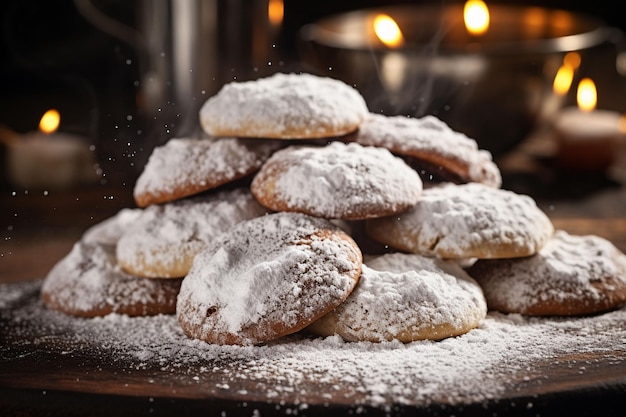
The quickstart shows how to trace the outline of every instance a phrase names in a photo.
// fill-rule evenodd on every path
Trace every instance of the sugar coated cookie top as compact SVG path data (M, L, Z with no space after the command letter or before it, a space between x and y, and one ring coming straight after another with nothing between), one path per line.
M306 74L288 74L278 73L268 77L252 81L228 83L217 94L206 101L200 111L200 123L207 134L214 136L259 137L284 139L299 138L318 138L343 135L355 131L368 114L368 110L364 100L357 90L338 80Z
M124 208L114 215L94 225L87 229L81 238L82 242L103 244L115 246L121 237L143 214L143 210L139 209Z
M140 276L153 277L183 277L191 265L194 256L212 240L232 226L242 221L263 215L268 211L258 204L247 188L239 188L176 201L171 203L149 206L132 226L128 227L118 242L117 253L120 264L128 271Z
M491 155L488 151L479 149L476 141L459 132L454 131L444 122L433 116L426 116L422 118L412 118L401 116L387 116L376 114L370 114L360 127L355 141L364 145L378 146L386 148L397 154L413 157L447 169L467 182L479 182L494 187L499 187L501 183L501 174Z
M178 300L178 317L184 330L193 337L220 344L250 344L259 343L299 330L343 301L352 290L360 275L362 258L358 247L346 234L326 220L295 213L275 213L241 223L233 228L196 257L192 269L184 280Z
M70 253L55 265L46 277L42 286L42 298L49 307L74 315L88 317L101 316L111 313L127 314L132 316L157 314L174 312L175 302L180 285L180 280L152 280L139 278L125 273L118 267L113 246L79 241L75 244Z
M395 218L374 219L367 225L369 234L376 239L395 247L417 253L444 258L496 258L526 256L536 253L553 233L554 229L550 220L544 212L539 209L532 198L506 190L491 187L478 183L469 183L460 185L448 184L424 190L418 204Z
M471 275L475 277L484 288L490 307L507 312L538 315L557 315L588 314L606 310L626 303L626 256L610 242L598 236L593 235L577 236L558 230L537 255L528 258L479 261L469 269Z
M163 145L155 148L134 187L134 197L139 207L172 201L199 193L233 181L256 171L279 146L275 141L252 141L233 138L210 139L206 138L172 138Z
M261 204L278 211L296 211L327 218L360 219L389 215L403 211L417 202L423 186L419 175L399 158L394 157L387 149L363 146L353 143L333 142L326 147L289 147L274 154L262 168L253 180L252 191Z
M413 254L391 253L365 261L358 285L347 300L331 313L316 323L312 325L312 329L318 329L322 326L328 326L325 332L332 329L338 332L343 338L353 341L380 341L398 339L405 342L424 339L440 339L464 333L477 326L487 313L486 303L480 287L458 264Z

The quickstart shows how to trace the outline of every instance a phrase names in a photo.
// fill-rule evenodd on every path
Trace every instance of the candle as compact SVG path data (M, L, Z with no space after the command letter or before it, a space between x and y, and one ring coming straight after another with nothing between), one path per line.
M2 139L7 145L7 164L9 180L17 187L46 189L51 188L66 188L77 184L94 182L99 179L99 169L93 152L82 137L56 131L60 122L60 116L56 110L50 110L42 117L38 131L27 133L22 135L3 128Z
M584 171L595 171L607 169L613 162L622 132L620 128L621 115L613 111L596 109L597 97L595 85L591 79L585 77L579 84L577 92L577 99L578 107L569 107L562 110L556 117L554 124L554 129L558 147L557 158L558 164L565 168Z

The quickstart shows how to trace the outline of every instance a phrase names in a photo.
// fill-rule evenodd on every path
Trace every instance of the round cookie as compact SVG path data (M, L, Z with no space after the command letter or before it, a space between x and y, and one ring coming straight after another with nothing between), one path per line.
M47 307L70 315L90 318L115 313L131 316L142 316L162 314L171 314L175 312L177 295L183 279L145 279L132 276L122 271L117 265L114 246L90 242L79 241L74 246L70 253L58 262L44 279L41 290L41 298Z
M286 74L278 73L268 77L246 82L234 82L224 85L220 91L204 103L199 113L201 125L205 132L212 136L224 136L287 139L309 139L341 136L355 131L368 114L367 106L363 98L357 90L339 80L307 74Z
M506 313L515 313L537 316L565 316L593 314L617 308L626 304L626 256L610 242L600 237L592 235L583 236L571 235L560 229L546 244L539 253L531 257L515 259L485 260L479 261L468 270L469 274L475 278L482 287L490 309Z
M396 216L378 219L367 220L366 231L374 239L397 249L429 256L452 259L469 258L506 258L527 256L535 254L553 234L554 230L552 223L545 213L538 208L534 200L527 196L477 183L469 183L461 185L446 184L424 190L419 202L412 208Z
M289 147L276 152L263 166L252 181L251 191L261 204L275 211L293 211L326 218L357 220L392 215L406 210L418 201L423 185L419 175L399 158L395 157L385 148L367 147L354 143L333 142L323 147L301 146Z
M162 146L155 148L142 172L136 181L133 194L136 204L140 207L173 201L200 193L234 181L256 172L272 153L281 145L276 141L249 140L234 138L204 138L200 139L188 138L172 138Z
M120 266L129 274L150 278L175 278L184 277L189 270L196 254L205 248L208 243L230 227L242 221L263 215L268 211L258 204L247 188L239 188L185 199L162 205L154 205L145 209L143 214L121 237L117 246L117 256Z
M209 248L198 255L189 274L185 278L178 298L177 313L179 324L188 336L216 344L259 344L298 331L339 305L352 291L361 273L362 256L358 247L350 237L327 220L296 213L274 213L238 224L211 244Z
M479 182L496 188L501 186L502 180L500 170L492 160L492 156L488 151L479 149L476 141L461 133L453 131L442 121L433 116L426 116L422 118L412 118L401 116L386 116L372 113L361 125L355 139L359 144L386 148L395 154L405 157L410 163L414 162L418 167L422 166L430 173L434 173L448 178L448 182L464 183L469 182Z
M340 335L344 340L380 342L395 339L405 343L418 340L438 340L463 334L479 326L486 315L487 306L480 287L457 263L411 254L392 253L366 261L363 267L361 277L355 289L344 303L309 326L309 330L321 336Z

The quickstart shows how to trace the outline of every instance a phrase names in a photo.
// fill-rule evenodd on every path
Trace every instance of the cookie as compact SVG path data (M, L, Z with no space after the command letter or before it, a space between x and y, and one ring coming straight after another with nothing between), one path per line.
M626 304L626 256L610 242L600 237L592 235L571 235L559 229L555 234L537 254L531 257L515 259L485 260L479 261L468 269L469 274L475 278L482 287L490 309L506 313L516 313L535 316L565 316L593 314L617 308Z
M189 270L196 254L205 248L209 242L232 226L242 221L263 215L268 211L260 206L246 188L238 188L185 199L166 204L149 206L138 220L121 236L117 246L117 256L120 266L129 274L150 278L183 278Z
M353 289L361 273L362 256L358 247L350 237L327 220L296 213L274 213L238 224L211 244L209 248L198 255L189 274L184 278L177 304L177 316L182 329L190 337L217 344L260 344L297 331L305 327L343 302Z
M235 138L203 138L199 139L189 138L172 138L162 146L155 148L135 184L133 193L136 204L140 207L174 201L231 183L256 172L267 159L280 145L275 141L254 141Z
M131 316L144 316L162 314L174 314L176 306L176 299L183 279L145 279L129 275L119 268L115 256L115 246L100 243L79 241L73 247L70 253L58 262L44 279L41 290L41 298L47 307L70 315L91 318L115 313Z
M367 220L366 231L372 238L399 250L443 258L457 259L464 258L506 258L528 256L537 253L553 233L554 229L550 220L529 196L519 194L503 189L490 187L479 183L469 183L460 185L447 184L423 190L419 202L413 207L400 215L379 219Z
M500 187L502 180L500 171L488 151L479 149L476 141L459 132L455 132L442 121L433 116L426 116L422 118L412 118L401 116L386 116L378 114L371 114L360 126L355 139L360 144L387 148L395 154L405 157L407 161L420 172L425 171L423 178L427 183L427 177L434 175L446 182L462 183L477 182L493 187Z
M402 161L383 148L367 147L354 143L333 142L324 147L302 146L294 146L283 149L272 155L252 180L251 191L260 203L271 210L299 212L319 217L357 220L392 215L404 211L416 203L422 191L423 184L417 173Z
M359 283L344 303L308 327L313 333L323 336L337 334L347 341L364 341L377 342L397 340L405 343L418 340L438 340L463 334L479 326L486 315L487 306L480 287L457 263L411 254L393 253L367 260L363 267Z
M278 74L252 81L228 83L217 94L206 101L201 108L199 113L201 125L205 132L212 136L224 136L287 139L309 139L341 136L355 131L368 114L367 106L363 98L357 90L339 80L307 74Z

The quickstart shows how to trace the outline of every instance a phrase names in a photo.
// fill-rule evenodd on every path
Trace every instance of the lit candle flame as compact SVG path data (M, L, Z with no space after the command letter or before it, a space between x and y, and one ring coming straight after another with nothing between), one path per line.
M374 30L378 38L387 46L391 48L396 48L400 46L404 43L404 37L399 27L393 18L384 14L378 14L374 20Z
M553 84L553 91L557 94L562 96L566 94L569 90L571 86L573 80L574 72L573 68L566 65L562 65L557 72Z
M49 109L51 110L46 111L42 117L39 124L39 128L41 132L48 134L52 133L56 131L60 123L60 115L58 111L54 109Z
M473 35L482 35L488 30L490 22L490 17L488 8L484 1L480 0L469 0L465 3L464 10L464 20L467 31Z
M584 111L589 112L594 110L597 104L597 92L595 84L590 78L583 78L580 82L577 91L577 103L580 110Z
M273 26L277 26L281 25L284 17L284 0L269 0L268 5L268 20Z
M580 66L581 58L577 52L569 52L564 56L562 65L558 70L553 83L553 91L557 94L563 96L567 94L572 84L574 76L574 71Z

